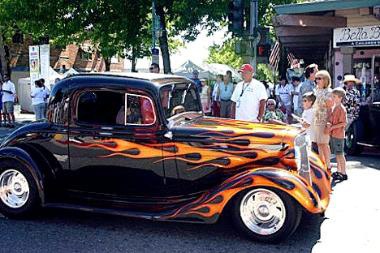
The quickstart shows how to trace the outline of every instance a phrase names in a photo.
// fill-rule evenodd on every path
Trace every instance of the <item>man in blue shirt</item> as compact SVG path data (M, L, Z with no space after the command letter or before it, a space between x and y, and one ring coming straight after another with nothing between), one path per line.
M201 93L202 87L200 79L198 77L199 73L198 70L194 69L193 72L193 77L190 79L194 82L199 93Z
M233 93L234 89L233 83L230 82L230 80L229 76L225 75L224 74L223 82L219 85L220 99L221 106L220 113L220 117L225 118L230 118L231 116L231 97Z

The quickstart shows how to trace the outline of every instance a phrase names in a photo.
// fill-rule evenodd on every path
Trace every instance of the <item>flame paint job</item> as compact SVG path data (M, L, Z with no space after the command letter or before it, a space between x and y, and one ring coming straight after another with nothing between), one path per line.
M271 187L284 191L297 200L299 204L312 213L320 213L326 209L329 201L329 194L331 190L329 180L330 175L325 171L324 166L318 157L313 152L310 157L312 176L312 186L297 174L293 145L294 137L300 132L291 127L250 123L224 119L206 118L202 117L191 122L173 128L173 142L158 144L141 144L119 139L112 138L87 144L83 143L79 145L84 148L98 148L110 151L102 158L108 158L119 156L137 159L152 159L153 163L157 163L163 160L174 160L185 163L187 172L199 170L208 170L224 175L235 173L218 186L205 192L200 196L185 205L177 207L165 214L156 214L154 218L162 220L168 219L197 221L211 223L216 221L229 201L238 193L253 187Z

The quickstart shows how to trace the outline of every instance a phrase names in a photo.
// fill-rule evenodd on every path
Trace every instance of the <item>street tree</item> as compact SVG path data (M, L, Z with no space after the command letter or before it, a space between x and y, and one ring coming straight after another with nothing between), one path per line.
M159 39L161 52L162 52L164 68L164 72L167 73L171 72L170 58L168 42L168 32L170 32L170 36L174 36L181 35L185 41L194 41L201 30L207 30L210 34L221 28L220 27L220 23L226 22L228 3L229 5L229 0L196 0L190 1L168 0L157 0L156 5L156 10L158 17L159 15L162 31L162 35ZM168 24L171 25L171 29L167 29Z
M149 34L145 25L147 17L150 12L150 0L141 0L137 1L131 0L124 1L116 0L99 0L95 1L91 0L73 1L58 0L54 1L44 0L0 0L0 9L2 9L0 20L0 26L9 27L17 26L20 30L36 39L42 36L48 36L54 44L63 46L69 43L75 43L79 44L87 40L91 41L94 47L103 57L106 63L106 69L109 70L111 57L115 55L123 55L125 48L137 48L138 43L144 40L144 34ZM140 51L137 55L141 55Z

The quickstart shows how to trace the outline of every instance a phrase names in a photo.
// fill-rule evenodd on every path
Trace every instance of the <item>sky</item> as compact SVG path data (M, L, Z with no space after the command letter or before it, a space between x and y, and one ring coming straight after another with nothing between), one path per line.
M225 35L228 28L223 28L212 35L208 37L207 35L207 31L201 31L196 40L186 43L185 47L180 49L175 55L171 55L171 67L173 72L178 68L185 62L189 59L198 65L202 65L203 62L207 60L208 56L208 47L213 45L214 43L221 44L225 39ZM149 68L151 60L150 58L145 58L137 60L137 69ZM126 68L130 70L131 64L129 61L126 64ZM160 66L162 70L162 58L160 54Z

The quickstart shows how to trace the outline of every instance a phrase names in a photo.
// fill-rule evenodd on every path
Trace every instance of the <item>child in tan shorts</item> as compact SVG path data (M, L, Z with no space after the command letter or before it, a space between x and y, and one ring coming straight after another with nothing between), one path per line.
M345 92L344 89L339 87L334 89L332 93L334 104L333 110L329 122L327 123L327 127L330 134L330 144L331 152L336 155L337 165L337 171L332 174L333 179L341 181L348 179L346 172L346 162L344 154L345 127L347 123L347 113L345 108L342 104L342 100L345 96Z

